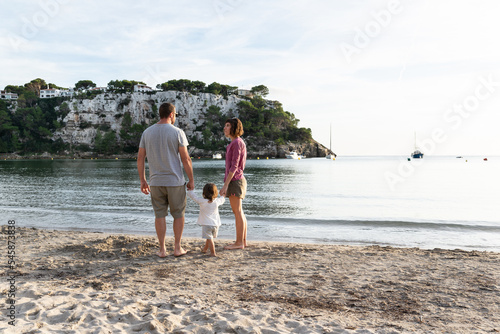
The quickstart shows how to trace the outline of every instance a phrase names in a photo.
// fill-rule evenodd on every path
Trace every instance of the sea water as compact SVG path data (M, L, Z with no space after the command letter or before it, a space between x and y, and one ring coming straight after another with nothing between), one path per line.
M318 158L296 160L282 159L260 159L248 160L245 172L248 184L248 191L243 206L248 222L248 240L384 246L500 251L500 157L489 157L487 162L481 157L426 157L417 161L394 157L340 157L334 161ZM117 233L154 234L154 217L149 196L141 194L135 160L16 160L0 162L0 215L5 225L10 220L15 220L17 226L59 229L77 229ZM224 160L193 160L196 191L200 192L206 182L214 182L220 189L224 176ZM196 223L199 205L188 199L184 236L200 237L201 229ZM234 239L234 220L228 200L220 209L222 221L219 238ZM172 236L172 219L167 217L167 235Z

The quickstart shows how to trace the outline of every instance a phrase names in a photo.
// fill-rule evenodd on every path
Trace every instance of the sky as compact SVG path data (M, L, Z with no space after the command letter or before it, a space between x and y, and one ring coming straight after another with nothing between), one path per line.
M172 79L200 80L207 84L217 82L248 89L262 84L270 88L268 99L281 101L284 109L294 114L302 127L311 128L314 139L329 147L331 132L332 150L339 155L409 155L417 145L426 155L500 155L500 43L498 38L500 2L495 0L464 1L368 0L339 1L335 0L253 1L231 0L144 1L0 0L0 88L10 85L22 85L36 78L65 87L72 87L80 80L91 80L99 86L106 86L110 80L141 80L152 87Z

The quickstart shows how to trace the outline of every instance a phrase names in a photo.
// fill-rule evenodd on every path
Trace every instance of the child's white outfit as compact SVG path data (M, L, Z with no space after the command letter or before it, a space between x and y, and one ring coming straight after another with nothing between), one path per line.
M211 239L217 237L218 228L221 224L221 222L218 207L225 202L225 197L218 197L211 202L207 199L198 196L192 190L188 190L187 195L193 200L200 205L200 212L198 218L197 223L203 227L202 232L202 237L206 239Z

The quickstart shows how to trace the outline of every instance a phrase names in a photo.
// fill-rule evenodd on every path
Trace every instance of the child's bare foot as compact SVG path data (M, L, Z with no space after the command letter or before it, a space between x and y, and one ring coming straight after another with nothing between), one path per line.
M200 247L200 251L205 254L206 252L207 254L207 250L209 250L202 247Z

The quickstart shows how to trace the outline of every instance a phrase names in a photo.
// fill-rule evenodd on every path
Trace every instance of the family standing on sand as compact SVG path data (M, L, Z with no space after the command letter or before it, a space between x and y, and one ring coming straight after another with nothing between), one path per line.
M206 241L205 247L201 250L206 253L210 251L210 256L216 256L215 247L213 239L217 236L218 228L221 224L218 208L228 198L235 217L236 233L236 240L233 244L225 245L224 250L243 249L247 246L247 221L241 205L246 193L247 185L243 172L245 167L247 151L244 141L240 138L243 133L243 127L240 119L234 118L226 120L224 128L224 135L232 140L226 149L225 172L224 183L220 191L221 198L217 196L218 190L214 183L205 184L202 197L197 196L194 192L194 177L191 159L187 150L188 142L184 131L174 126L177 113L174 105L165 102L159 108L160 122L146 129L142 135L138 150L137 166L141 184L141 191L146 195L151 194L151 200L155 216L155 226L160 248L157 255L163 257L167 256L165 245L166 227L166 217L169 209L173 218L174 246L174 256L178 257L187 254L186 250L182 248L181 241L185 221L184 217L187 201L186 194L200 205L200 213L198 219L198 224L202 225L202 236ZM145 160L147 156L149 166L149 185L146 179L145 170ZM183 168L189 180L185 183Z

